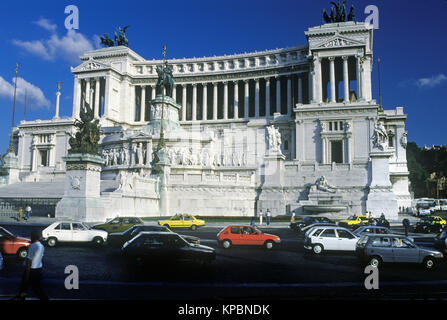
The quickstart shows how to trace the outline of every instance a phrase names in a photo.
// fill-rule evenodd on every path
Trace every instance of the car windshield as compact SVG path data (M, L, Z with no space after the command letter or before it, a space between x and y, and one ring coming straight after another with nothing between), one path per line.
M346 220L353 220L357 219L357 216L351 216Z
M138 231L135 229L138 229L138 227L132 227L128 229L121 234L124 235L131 234L135 233L132 231Z
M0 237L5 236L9 236L14 237L14 235L5 229L0 227Z
M170 220L180 220L181 218L181 216L180 215L176 215L172 217L171 216Z
M358 245L362 245L363 246L368 242L369 236L365 235L363 236L362 236L358 242Z

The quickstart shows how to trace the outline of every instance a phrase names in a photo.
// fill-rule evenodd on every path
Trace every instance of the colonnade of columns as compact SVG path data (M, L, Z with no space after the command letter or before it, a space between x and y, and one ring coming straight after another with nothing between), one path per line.
M106 112L105 108L107 95L108 87L107 79L103 77L94 77L92 78L87 78L83 79L75 78L74 98L75 102L75 115L73 116L78 116L80 111L79 107L84 107L84 103L87 102L90 106L94 112L95 118L99 118L103 116Z
M303 103L303 80L308 74L291 74L272 77L237 80L205 82L201 83L176 84L173 90L173 98L183 107L179 118L183 121L222 120L247 119L249 118L270 117L273 113L292 114L293 104ZM135 122L143 122L148 120L147 113L150 99L155 99L155 85L135 86ZM272 83L275 83L276 90L272 90ZM283 97L283 89L286 93L286 98ZM149 99L149 90L152 94ZM261 116L261 103L263 107Z

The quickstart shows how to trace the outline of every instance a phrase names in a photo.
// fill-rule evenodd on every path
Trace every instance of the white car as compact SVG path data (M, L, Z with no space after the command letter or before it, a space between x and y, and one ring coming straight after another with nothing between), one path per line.
M346 228L335 226L322 226L320 227L314 227L313 229L309 230L305 237L304 245L304 249L311 251L316 254L320 254L324 251L356 251L356 244L359 238Z
M107 240L108 233L105 231L92 229L81 222L73 221L60 221L52 224L48 227L42 231L42 235L43 239L47 241L48 246L53 247L59 242L91 242L98 246L104 244Z

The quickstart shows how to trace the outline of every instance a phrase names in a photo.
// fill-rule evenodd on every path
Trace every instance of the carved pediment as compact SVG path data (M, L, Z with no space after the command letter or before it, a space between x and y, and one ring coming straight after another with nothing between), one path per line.
M326 49L344 47L361 46L365 45L363 42L338 35L337 35L327 39L326 39L320 43L315 46L316 49Z
M92 71L101 70L106 70L110 69L110 66L100 62L99 62L92 59L86 61L77 67L75 68L71 68L71 72L75 72L73 73L80 72Z

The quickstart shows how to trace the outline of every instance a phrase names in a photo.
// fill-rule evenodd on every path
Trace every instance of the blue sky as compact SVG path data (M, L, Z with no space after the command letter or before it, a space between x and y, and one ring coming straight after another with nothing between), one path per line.
M329 1L251 0L201 1L197 0L169 1L72 1L2 1L0 5L0 118L0 153L5 153L8 144L12 110L12 93L15 64L19 62L19 93L16 105L15 124L24 118L24 87L28 90L26 120L53 118L56 96L56 82L62 81L61 116L71 116L72 106L73 78L69 67L79 65L78 57L83 51L98 48L98 36L104 33L112 34L118 26L130 25L128 36L131 48L146 59L160 58L163 44L167 45L169 58L198 57L247 52L306 44L304 32L307 28L321 24L321 12L322 8L330 9ZM409 141L416 141L418 145L447 144L444 131L447 115L447 38L447 0L406 1L402 0L362 1L348 1L347 5L355 5L356 21L364 21L367 15L363 12L367 5L376 5L379 10L379 29L374 32L374 60L381 59L383 106L387 109L403 106L408 115L407 126ZM66 5L76 5L79 9L79 30L68 32L63 25L67 16L64 12ZM378 85L377 62L372 74L374 97L378 102Z

